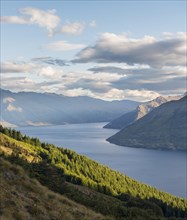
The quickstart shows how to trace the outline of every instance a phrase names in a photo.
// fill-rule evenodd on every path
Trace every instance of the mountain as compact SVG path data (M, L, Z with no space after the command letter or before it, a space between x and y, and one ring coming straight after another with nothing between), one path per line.
M48 215L57 215L60 213L59 206L59 202L63 203L61 207L68 216L69 209L69 216L74 215L73 212L77 213L77 219L89 219L90 210L88 216L84 218L85 214L81 207L77 210L78 206L62 197L51 194L48 189L69 198L77 203L81 204L92 210L105 216L111 216L106 219L133 220L137 219L142 220L148 219L151 220L156 220L176 219L186 218L187 200L183 199L158 190L155 188L137 181L127 176L115 171L73 151L67 149L55 147L54 145L40 142L38 138L31 138L27 136L23 136L19 131L4 128L0 125L0 156L5 160L11 162L10 171L0 172L8 182L3 185L3 192L7 195L1 204L4 205L0 215L4 214L5 219L11 219L5 211L15 212L19 215L19 211L24 211L29 212L35 216L31 219L37 219L36 215L45 216L49 211ZM35 178L44 186L48 188L42 189L35 180L29 180L25 175L21 179L23 171L31 178ZM71 207L64 210L66 204ZM22 169L16 167L16 165L22 166ZM49 219L64 219L59 217ZM50 207L52 207L54 212L52 212ZM20 216L15 219L21 219ZM70 217L66 219L75 219ZM57 206L53 203L57 202ZM92 219L98 219L93 217Z
M69 219L74 220L83 220L81 219L91 220L95 219L100 220L111 220L114 218L107 218L102 215L95 212L88 208L73 201L62 195L56 193L50 190L39 183L36 179L30 178L24 169L20 166L13 164L6 160L0 157L1 179L1 192L0 190L1 205L2 209L0 214L0 218L6 220L19 220L23 219L32 220L65 220Z
M140 104L136 109L130 112L126 113L119 117L113 120L109 123L104 126L104 128L119 129L120 129L124 128L133 123L147 114L155 108L161 105L162 104L172 100L177 100L181 98L181 96L170 96L164 97L160 96L153 100L145 103Z
M148 114L143 117L120 131L106 140L110 142L118 145L130 147L138 147L154 149L158 149L181 150L186 150L187 144L187 96L181 98L183 99L168 102L154 109Z
M68 97L61 95L45 93L24 92L14 93L10 91L0 89L1 117L1 121L12 124L20 126L28 126L26 125L34 126L57 125L69 123L80 123L99 122L103 122L110 121L116 117L120 116L124 111L128 112L136 108L139 103L134 101L125 100L121 101L105 101L93 98L83 96L75 97Z

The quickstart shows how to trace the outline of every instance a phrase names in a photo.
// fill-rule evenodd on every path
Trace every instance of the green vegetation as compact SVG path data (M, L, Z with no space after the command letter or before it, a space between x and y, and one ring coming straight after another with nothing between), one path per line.
M0 193L1 204L0 217L1 220L51 220L51 219L58 220L106 220L113 219L111 218L105 217L100 214L98 214L89 209L70 200L64 196L53 192L48 189L40 184L37 180L30 178L23 169L23 168L17 165L13 165L1 158L0 159L0 166L1 170L0 177L1 178L0 185L1 188Z
M28 172L30 176L38 179L40 183L55 191L65 195L70 198L91 208L96 211L106 215L111 215L118 219L151 219L159 220L168 217L185 218L187 209L187 201L185 200L160 191L155 188L139 182L132 179L127 176L112 170L107 167L74 152L68 149L58 148L53 145L45 143L41 143L38 138L30 138L26 136L22 136L20 132L1 127L0 128L1 133L0 138L1 155L13 163L19 164Z

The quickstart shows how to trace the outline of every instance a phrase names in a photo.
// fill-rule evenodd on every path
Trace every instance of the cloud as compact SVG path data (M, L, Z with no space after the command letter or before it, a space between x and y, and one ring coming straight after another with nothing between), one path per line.
M25 17L11 16L4 16L0 18L1 23L16 24L31 24L30 19Z
M7 109L9 111L11 111L22 112L22 108L21 107L17 107L12 104L8 104Z
M41 68L38 73L41 77L42 76L53 79L60 79L61 77L62 69L61 71L53 68L51 66L48 66Z
M12 127L10 128L16 128L17 126L13 124L3 120L0 120L0 124L4 127L10 127L8 128Z
M140 64L130 65L124 64L122 65L116 65L112 66L108 65L96 66L88 69L89 71L93 71L94 73L103 72L112 73L116 73L120 74L125 75L132 70L149 69L151 68L147 65L138 65Z
M45 58L36 58L32 59L33 62L37 62L37 64L31 63L19 63L11 61L7 61L2 63L1 66L1 73L19 73L20 75L25 73L29 75L29 74L34 76L35 75L41 76L46 78L55 79L60 79L63 72L61 68L60 70L58 67L55 66L60 66L64 64L64 63L62 60L58 59L54 59L47 57L43 57ZM47 63L52 64L50 65L46 65ZM44 66L42 63L46 64Z
M66 41L58 41L51 43L47 45L46 46L47 49L57 51L66 51L79 49L85 47L85 45L83 44L75 44L69 43Z
M148 90L152 90L156 92L163 93L164 93L168 90L172 90L173 88L173 92L176 91L180 90L181 92L185 91L185 86L186 88L185 82L186 74L184 70L179 68L177 70L176 66L172 71L168 70L171 68L172 70L172 67L168 68L157 69L137 70L126 71L126 76L121 78L118 80L112 82L112 87L119 89L127 89L134 90L138 89L139 90L143 89Z
M121 90L113 88L106 92L102 93L98 92L94 92L89 89L78 88L74 88L74 89L65 90L63 93L64 95L69 96L87 96L95 98L102 99L107 101L118 100L122 100L126 99L127 100L144 101L148 101L154 99L161 95L158 93L153 91L143 90Z
M35 57L37 58L33 58L32 61L35 62L39 62L48 64L56 66L68 66L67 61L61 59L57 59L50 57Z
M46 29L49 37L53 36L56 33L66 34L73 35L79 35L83 32L86 27L87 26L85 22L67 22L63 25L61 25L61 21L60 17L56 14L56 10L54 9L45 11L37 8L31 7L27 7L19 10L19 15L17 16L2 16L0 19L1 23L11 24L26 25L38 25L38 26ZM97 23L93 20L94 21L91 21L89 25L91 27L95 27Z
M7 104L7 108L5 108L9 111L13 111L22 112L22 108L20 107L16 107L15 105L11 104L16 101L14 98L10 97L6 97L3 99L3 103L6 104Z
M11 97L7 97L3 99L3 103L8 104L6 103L11 103L15 101L15 99Z
M147 36L147 35L140 39L129 38L128 36L124 35L117 35L113 33L103 33L97 41L94 46L88 46L78 53L76 58L71 62L78 63L86 63L90 62L103 63L125 63L129 65L140 64L146 64L152 67L159 68L166 66L185 65L186 60L185 56L186 48L186 33L181 33L169 39L165 38L161 39L157 39L152 36Z
M60 81L58 80L49 80L51 81L41 80L43 81L34 80L28 77L1 77L2 79L1 88L10 90L15 91L27 91L44 92L49 92L49 90L53 87L54 87L60 83Z
M72 97L79 96L85 96L94 97L94 93L87 89L78 88L74 88L74 89L65 90L63 91L63 95Z
M27 63L21 63L9 61L8 65L4 66L4 72L15 72L17 73L21 71L25 73L26 69L29 73L26 77L18 74L14 77L9 77L12 75L2 74L2 88L6 89L10 89L14 91L24 91L47 92L52 92L69 96L88 95L88 96L106 100L113 100L130 99L140 101L147 101L159 95L178 95L184 93L186 90L186 67L181 65L170 66L168 65L154 68L147 64L139 64L113 63L115 62L100 64L86 70L71 70L71 66L63 70L58 64L58 60L61 62L61 60L47 56L43 57L34 58ZM51 65L47 62L52 63ZM11 110L12 106L9 107Z
M60 23L60 18L55 14L56 12L56 10L48 10L46 11L31 7L26 7L28 8L23 8L19 11L21 15L22 16L5 16L1 17L1 21L2 23L17 24L35 24L47 30L49 36L52 36L55 32Z
M1 63L1 73L27 73L32 70L32 69L36 67L34 64L28 63L18 63L10 61L6 61L6 62Z
M115 100L121 100L126 99L130 100L143 101L148 101L153 99L159 96L160 94L156 92L149 90L139 89L141 90L132 90L128 89L122 90L114 88L108 91L108 92L104 94L105 100L113 100L114 96L115 98ZM100 97L98 93L98 98Z
M109 83L105 81L106 82L99 81L95 81L91 79L80 79L75 82L65 86L69 90L79 89L81 88L83 90L87 90L87 91L89 90L93 92L97 92L101 93L108 92L106 91L110 90L110 85Z
M52 125L46 122L38 122L26 121L28 125L33 126L47 126Z
M77 35L81 34L85 28L85 24L84 23L76 22L72 23L68 22L63 26L62 25L61 32L62 34L66 34Z

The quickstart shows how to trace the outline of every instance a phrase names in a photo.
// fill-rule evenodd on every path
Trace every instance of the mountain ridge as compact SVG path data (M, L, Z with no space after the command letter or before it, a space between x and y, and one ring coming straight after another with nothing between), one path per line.
M143 117L155 108L169 101L176 100L180 99L182 96L159 96L157 98L147 102L141 104L134 110L130 112L124 114L118 118L115 119L110 122L103 127L105 128L116 129L120 129L124 128L133 123L139 119Z
M187 144L187 134L186 136L187 126L186 124L187 120L187 96L186 96L178 100L167 102L154 109L148 114L143 117L132 124L121 130L114 135L108 138L107 141L122 146L144 148L157 149L180 150L186 150Z
M56 94L39 93L29 92L22 92L14 93L8 90L2 90L1 88L0 92L1 94L0 99L1 107L1 121L5 121L8 123L13 124L19 126L27 126L31 121L30 125L59 125L68 123L72 124L81 123L100 122L104 122L109 121L122 113L122 109L126 109L127 112L135 108L139 103L134 101L130 101L126 100L110 102L83 96L77 97L71 97L63 96Z

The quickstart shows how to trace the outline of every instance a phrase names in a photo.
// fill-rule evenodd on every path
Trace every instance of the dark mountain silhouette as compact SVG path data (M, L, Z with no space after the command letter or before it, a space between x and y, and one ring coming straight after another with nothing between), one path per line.
M176 101L171 101L164 104L154 109L148 114L143 117L120 131L106 140L110 142L118 145L132 147L157 149L159 148L163 149L180 150L185 150L187 145L187 101L187 95L181 99Z
M181 98L181 96L170 96L164 97L160 96L153 100L149 101L145 103L140 104L136 109L130 112L126 113L119 117L111 121L111 122L104 126L104 128L119 129L120 129L124 128L133 123L147 114L155 108L161 105L162 104L172 100L177 100Z

